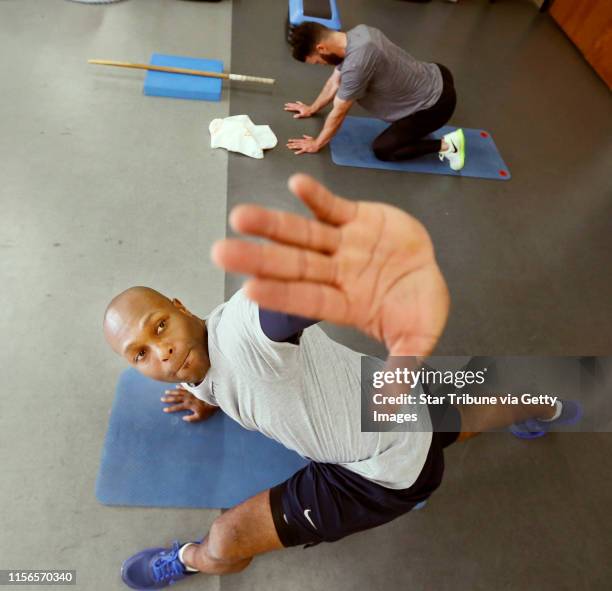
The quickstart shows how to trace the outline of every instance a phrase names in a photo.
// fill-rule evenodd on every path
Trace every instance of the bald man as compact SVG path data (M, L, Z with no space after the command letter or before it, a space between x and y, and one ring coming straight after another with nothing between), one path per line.
M144 375L180 386L163 397L167 412L190 409L189 421L204 419L219 408L246 428L260 431L312 461L282 484L262 492L219 516L202 541L146 549L125 560L121 575L128 586L137 589L158 589L196 573L221 574L243 571L257 554L292 546L335 541L353 533L384 524L409 511L432 494L441 483L444 467L443 448L476 432L532 417L553 418L557 410L547 406L512 407L502 419L483 418L447 404L433 411L415 408L420 420L404 432L360 432L360 354L331 340L309 317L352 325L384 343L393 356L423 356L431 353L447 321L449 298L427 230L415 219L397 208L377 203L349 201L335 196L311 178L300 174L291 180L291 189L313 212L318 220L244 205L233 210L230 221L236 231L271 239L267 244L230 239L215 244L212 258L225 269L256 276L245 288L201 319L179 302L146 287L131 288L112 299L104 318L104 333L111 347Z

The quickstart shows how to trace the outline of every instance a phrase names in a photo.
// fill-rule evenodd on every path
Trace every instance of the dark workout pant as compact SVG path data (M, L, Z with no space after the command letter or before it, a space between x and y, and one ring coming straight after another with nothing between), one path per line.
M456 96L452 74L444 65L437 64L442 74L443 86L441 95L437 102L430 108L416 112L394 122L373 141L372 148L377 158L384 161L398 161L411 159L426 154L440 152L441 140L420 139L445 125L453 114L456 104Z

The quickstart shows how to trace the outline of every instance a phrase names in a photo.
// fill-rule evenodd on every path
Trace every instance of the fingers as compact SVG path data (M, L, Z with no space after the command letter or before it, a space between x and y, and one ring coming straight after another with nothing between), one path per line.
M162 410L167 413L178 412L176 411L186 410L190 407L185 403L180 403L182 404L177 404L167 407L166 407Z
M296 174L289 178L289 189L306 204L319 220L334 225L341 225L349 222L357 216L358 204L335 195L324 186L313 178L304 174Z
M234 239L227 239L217 242L213 247L212 258L215 263L227 271L260 277L321 283L335 284L337 273L335 260L330 257L310 250L271 243L257 243Z
M161 398L162 402L170 403L174 403L183 402L185 398L185 391L181 389L177 389L173 390L165 390L165 396Z
M302 118L306 116L305 111L305 105L300 101L290 103L285 103L284 108L285 111L295 112L296 114L293 115L293 118L297 119Z
M288 140L287 145L290 149L303 147L305 143L303 139L292 138Z
M291 282L266 279L250 279L245 283L244 288L246 295L263 307L291 314L296 314L308 317L321 319L340 324L346 324L350 323L348 301L342 291L334 287L326 285L306 282Z
M300 139L290 139L287 144L288 148L294 151L294 154L299 155L307 152L307 141Z
M200 415L199 415L195 413L191 413L193 414L185 415L182 419L183 421L188 422L196 422L200 420L201 419Z
M233 209L230 215L230 225L236 232L263 237L278 243L298 246L324 253L334 253L339 245L341 239L340 230L315 220L309 219L297 214L268 209L255 205L239 205Z

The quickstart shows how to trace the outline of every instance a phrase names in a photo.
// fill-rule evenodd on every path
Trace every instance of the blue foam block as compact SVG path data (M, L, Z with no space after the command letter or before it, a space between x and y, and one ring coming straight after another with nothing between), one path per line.
M170 385L147 379L130 368L122 374L119 381L106 435L96 487L96 496L101 503L112 505L205 508L229 508L257 493L283 481L305 465L306 460L260 433L246 430L220 411L207 420L192 424L184 422L181 418L187 411L167 414L161 411L165 404L159 400Z
M401 162L388 162L377 159L371 147L374 140L389 124L377 119L349 116L345 120L341 128L331 141L331 153L333 162L338 165L365 168L373 168L409 172L439 174L466 177L474 177L501 180L509 180L511 175L496 146L490 133L479 129L464 129L466 141L466 159L464 168L458 172L451 170L447 161L441 162L436 154L431 154L412 160ZM438 139L447 133L456 129L456 127L445 126L427 137Z
M330 18L325 18L309 15L308 10L304 8L304 0L289 0L289 22L291 26L297 26L305 22L316 22L334 30L341 30L341 25L339 11L337 7L336 0L329 0L329 11L331 14Z
M144 87L144 94L150 96L157 96L195 100L220 101L222 92L222 79L180 74L148 71L145 78ZM216 72L223 72L223 61L159 54L153 54L150 61L150 65L166 66Z

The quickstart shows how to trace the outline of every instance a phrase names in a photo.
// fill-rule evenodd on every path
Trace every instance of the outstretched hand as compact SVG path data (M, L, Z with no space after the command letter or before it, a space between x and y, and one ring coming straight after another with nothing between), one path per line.
M191 414L183 416L183 420L187 422L196 422L201 421L211 416L217 409L217 407L205 403L186 390L178 387L174 390L165 390L165 396L160 400L171 405L163 408L163 412L170 413L185 410L191 411Z
M436 262L430 237L421 223L400 209L381 203L349 200L336 196L308 175L298 174L290 178L290 190L308 206L317 219L308 219L300 215L271 210L255 205L238 205L230 214L230 224L236 232L267 238L270 242L256 243L239 239L227 239L216 242L212 251L213 261L227 271L252 275L245 285L246 295L266 308L352 326L385 343L390 355L419 356L431 353L443 330L448 316L449 298L445 282Z

